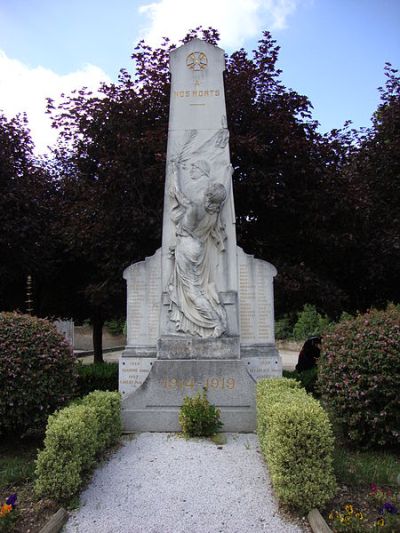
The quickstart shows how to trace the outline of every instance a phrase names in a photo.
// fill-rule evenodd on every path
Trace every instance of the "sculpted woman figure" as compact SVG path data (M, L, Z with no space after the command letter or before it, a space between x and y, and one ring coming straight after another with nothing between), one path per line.
M189 199L182 191L179 182L177 169L175 163L172 170L173 178L170 193L172 204L172 219L175 223L176 246L170 251L175 260L173 272L168 287L171 302L169 312L171 320L175 322L176 331L204 337L220 337L226 330L226 313L223 305L220 301L213 277L211 257L213 252L224 250L224 237L223 228L220 222L220 211L227 194L225 187L220 183L211 183L209 179L210 168L206 160L193 163L190 175L191 180L203 182L204 186L200 188L200 194Z

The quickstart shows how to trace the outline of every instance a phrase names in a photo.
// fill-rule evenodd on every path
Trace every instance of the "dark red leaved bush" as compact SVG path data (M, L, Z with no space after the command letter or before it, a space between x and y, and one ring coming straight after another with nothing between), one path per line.
M400 443L400 308L390 304L385 311L371 310L364 314L337 324L324 336L321 357L319 363L317 387L325 401L330 405L341 422L350 440L366 448L385 445L394 446Z
M58 408L64 405L74 396L77 380L75 359L71 348L51 323L43 319L15 313L0 313L0 433L11 433L19 435L33 434L42 432L46 425L48 416Z

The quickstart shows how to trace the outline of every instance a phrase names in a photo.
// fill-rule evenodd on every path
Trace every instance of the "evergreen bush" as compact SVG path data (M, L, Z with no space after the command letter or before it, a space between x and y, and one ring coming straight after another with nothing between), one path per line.
M78 364L78 395L82 396L86 395L95 390L110 391L118 391L118 387L119 383L118 378L118 363L103 363L99 364L92 364L88 365Z
M104 325L107 330L114 336L117 336L125 334L125 330L126 322L125 318L115 318L117 319L113 319L106 321L105 321Z
M85 474L89 472L95 463L96 456L117 440L121 430L120 401L119 393L113 392L93 392L83 399L57 412L49 417L44 444L44 449L39 452L36 462L36 471L35 492L38 497L50 497L59 501L64 501L74 496L81 486Z
M317 367L313 367L313 368L299 372L295 370L291 371L287 370L283 370L283 377L291 379L297 380L306 391L314 395L318 395L315 389L317 378L318 372Z
M291 319L288 315L284 315L284 316L276 320L275 321L275 338L278 340L286 340L292 338L293 332L293 325Z
M298 313L298 317L293 329L293 336L295 340L304 340L312 336L320 336L326 329L329 325L329 320L326 316L319 314L314 305L305 304L302 311Z
M220 419L220 410L210 403L207 398L206 388L204 388L202 393L199 393L192 397L188 396L184 398L183 404L180 410L178 419L181 426L183 434L188 437L206 437L214 435L223 425Z
M77 376L75 358L69 345L50 322L35 317L14 313L0 313L0 432L22 435L38 433L44 431L49 414L66 404L74 395L76 390Z
M102 450L110 446L116 442L121 434L122 428L120 409L120 397L119 393L113 393L102 391L95 391L82 398L82 405L92 407L94 407L98 423L97 444L97 449Z
M323 399L334 411L350 440L365 448L385 445L394 446L400 444L400 396L399 392L400 374L400 310L391 304L385 311L373 310L338 323L323 337L322 352L319 363L317 386Z
M328 416L317 401L305 392L297 381L282 378L277 380L270 379L262 380L257 384L257 430L262 451L267 461L273 486L278 498L281 502L302 512L307 512L316 507L321 507L334 496L336 486L333 470L333 458L334 440Z

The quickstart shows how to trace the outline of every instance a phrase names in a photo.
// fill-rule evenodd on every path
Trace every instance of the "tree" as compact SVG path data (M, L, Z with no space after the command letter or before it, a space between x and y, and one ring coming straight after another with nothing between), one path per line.
M329 189L336 188L333 171L334 151L327 141L317 131L318 123L312 120L312 105L306 97L285 88L279 79L281 71L276 68L279 48L268 32L265 32L251 58L244 50L234 53L227 61L226 86L232 157L234 168L235 201L239 244L259 257L273 262L278 268L276 299L278 313L302 308L305 302L313 303L331 314L339 312L346 296L319 259L323 255L318 247L322 242L324 250L334 239L334 235L327 236L326 214L321 209L321 205L327 205L330 200Z
M54 116L54 123L61 131L61 142L55 153L59 168L59 205L60 209L59 230L70 258L80 266L81 276L76 286L76 290L82 299L81 306L88 314L93 325L95 362L102 361L101 337L104 320L123 312L125 288L122 278L122 270L131 263L152 254L159 245L161 224L163 189L163 174L167 117L159 115L156 88L152 98L145 97L145 86L140 87L143 94L139 94L129 74L122 71L118 85L102 86L102 96L95 97L83 91L62 102L59 115Z
M318 133L318 123L312 119L312 106L307 97L285 87L279 79L281 72L276 66L279 48L268 32L264 32L256 50L250 55L242 49L226 57L226 94L231 153L234 170L234 186L239 244L252 253L277 265L280 273L277 280L277 311L299 311L307 301L330 315L340 314L343 307L350 310L374 303L373 279L360 283L360 278L367 280L367 262L372 257L365 244L365 228L373 229L362 213L367 209L370 222L377 213L375 206L385 202L388 183L384 186L385 193L380 196L370 158L387 155L380 165L386 164L389 181L391 159L397 137L390 128L395 102L396 85L392 76L392 87L377 115L374 130L366 134L345 128L324 136ZM57 232L64 244L69 266L65 274L82 299L80 308L91 316L94 326L95 360L101 360L101 330L104 319L122 312L125 290L120 274L126 266L153 253L160 243L168 115L169 89L168 53L176 46L166 39L159 48L153 49L141 41L132 55L136 69L134 77L122 70L117 84L103 84L98 97L83 89L66 98L57 109L48 101L54 127L60 130L60 142L54 153L56 163L58 216ZM217 45L219 37L217 30L196 28L188 33L182 42L197 36ZM373 148L378 139L385 148L379 155ZM388 261L394 257L390 243L386 248ZM367 181L362 179L360 168L370 173ZM381 203L377 203L370 194L372 186ZM386 295L390 293L391 278L387 278Z
M27 124L27 116L18 116L9 120L4 115L0 114L0 248L1 252L0 273L0 306L2 310L24 309L24 294L27 275L32 274L35 284L47 276L52 263L52 242L50 232L52 215L51 202L53 188L51 178L33 157L33 144Z
M80 312L87 312L93 325L95 361L102 361L101 337L104 320L122 312L125 298L125 286L121 278L124 267L151 254L160 246L169 99L169 80L168 53L173 47L166 38L161 48L153 50L142 41L137 46L132 57L136 65L136 73L134 78L125 70L121 70L117 84L103 84L98 97L83 89L64 99L58 108L49 99L48 110L60 135L58 147L55 151L59 213L58 232L64 242L70 266L75 265L66 274L81 299ZM203 35L215 44L216 32L204 29ZM70 301L70 308L75 316L78 310L75 299ZM79 264L80 277L76 276Z
M83 89L65 98L57 110L49 100L54 127L60 130L60 144L55 153L59 168L60 228L70 257L79 262L82 272L79 289L94 326L96 360L101 360L99 344L102 324L106 317L122 311L124 289L120 274L124 267L153 253L160 241L169 97L168 52L176 46L165 39L161 47L154 50L141 41L132 56L136 66L135 78L122 70L117 84L103 85L97 98ZM276 66L279 48L266 31L251 59L243 49L227 57L226 91L236 198L239 243L258 256L273 261L286 273L293 271L294 278L301 270L308 272L314 288L328 285L319 281L320 275L310 260L315 251L310 243L309 219L299 216L308 202L314 201L316 186L320 186L323 163L315 123L311 118L311 105L307 98L287 89L281 84ZM281 294L296 294L296 298L281 298L283 305L303 307L304 290L299 297L285 278L281 275ZM182 43L199 36L213 44L218 44L219 36L217 30L198 28L189 32ZM325 293L319 296L321 301L326 300Z
M385 87L379 89L381 96L381 102L373 117L372 127L360 144L360 149L351 162L349 171L353 179L363 187L363 209L359 212L363 243L363 264L365 275L365 295L368 300L363 302L366 307L371 302L384 307L388 300L400 302L400 216L399 212L400 198L400 78L397 71L388 62L385 68L386 82Z
M384 69L387 80L385 88L380 88L381 102L373 116L372 127L368 129L333 131L327 141L340 156L333 166L334 186L330 193L330 203L325 206L321 205L321 210L327 213L326 227L336 236L329 259L330 276L336 279L347 296L349 310L367 310L371 305L385 307L387 301L400 301L400 295L398 281L400 270L400 226L398 212L398 206L400 202L400 81L396 71L388 63ZM322 250L323 242L317 247Z

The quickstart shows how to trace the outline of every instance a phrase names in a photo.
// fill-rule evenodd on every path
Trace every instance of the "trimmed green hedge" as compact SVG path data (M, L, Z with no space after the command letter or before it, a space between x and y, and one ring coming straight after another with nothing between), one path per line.
M312 508L322 506L334 496L336 487L333 471L333 456L334 440L330 423L327 415L317 400L308 395L296 380L283 379L262 379L257 385L257 430L262 451L267 461L273 486L277 496L281 502L302 512L309 512Z
M118 379L118 363L105 363L101 364L89 364L91 365L78 364L78 395L82 396L86 395L95 390L110 391L118 391L118 387L119 383Z
M94 466L97 456L109 446L116 442L121 432L120 399L119 393L111 392L95 391L82 399L59 411L49 417L44 444L44 449L39 452L36 462L36 469L35 494L41 497L49 497L61 501L72 497L80 488L84 475Z

